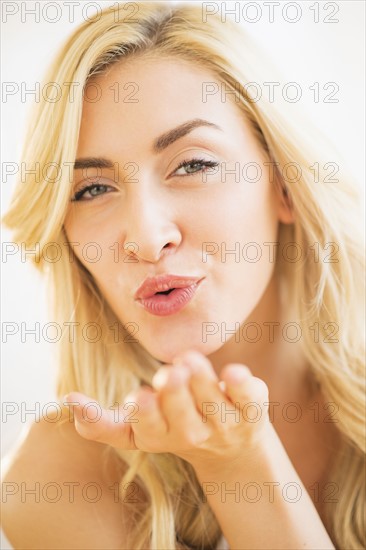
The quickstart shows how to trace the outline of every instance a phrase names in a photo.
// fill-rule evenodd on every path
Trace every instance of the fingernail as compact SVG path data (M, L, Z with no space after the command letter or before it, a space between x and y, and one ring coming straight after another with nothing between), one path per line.
M124 403L136 403L136 396L135 394L131 392L124 398Z
M162 388L166 385L168 378L169 372L168 367L161 367L155 374L153 377L152 381L152 385L154 389L158 390Z
M179 366L174 366L169 373L169 376L168 385L173 388L174 387L179 387L186 383L186 382L190 376L190 374L189 370L186 365L183 365Z
M225 381L219 381L218 385L219 385L220 390L225 393L226 393L226 389L227 390Z
M240 383L244 381L249 377L251 376L251 372L249 368L243 365L238 366L230 368L230 382L233 383Z

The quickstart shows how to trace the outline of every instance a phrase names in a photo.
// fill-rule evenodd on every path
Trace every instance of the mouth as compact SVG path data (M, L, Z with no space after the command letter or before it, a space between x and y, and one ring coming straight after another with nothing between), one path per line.
M144 298L138 298L137 303L149 313L156 316L168 316L177 313L183 309L194 297L198 287L203 280L203 278L189 285L169 288L169 289L157 291L153 294Z
M168 295L176 290L190 287L200 281L202 277L176 275L170 274L163 274L153 277L147 277L136 291L134 298L136 300L146 299L158 295Z

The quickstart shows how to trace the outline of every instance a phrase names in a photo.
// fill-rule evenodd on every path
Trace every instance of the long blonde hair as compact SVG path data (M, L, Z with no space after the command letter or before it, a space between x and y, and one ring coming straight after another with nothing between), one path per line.
M335 462L332 480L339 485L339 502L325 504L332 536L338 548L363 548L365 543L362 521L364 498L363 480L364 438L364 357L362 304L364 257L357 217L359 197L355 187L344 179L314 182L313 166L316 161L323 167L318 148L313 150L310 141L268 102L251 98L246 83L257 81L263 65L243 29L227 20L224 24L218 15L212 15L203 22L201 7L192 4L172 5L162 2L133 3L137 8L135 17L128 17L109 7L102 11L101 16L80 25L61 48L45 76L45 83L81 83L71 90L54 103L41 98L30 122L22 159L28 169L38 165L38 173L27 176L26 182L18 182L10 208L4 218L5 225L14 230L14 240L29 246L39 243L39 254L34 263L41 271L48 265L47 274L51 285L54 314L61 325L76 323L75 339L65 336L61 339L57 391L59 398L71 391L80 391L92 396L106 407L122 402L126 394L143 383L151 384L152 376L160 364L137 342L133 342L104 299L87 269L73 255L62 226L69 205L71 184L67 164L75 159L81 118L84 88L89 79L125 57L142 54L183 58L208 69L238 95L238 103L273 162L277 163L276 174L281 175L286 166L286 191L295 211L295 222L289 225L279 224L279 243L296 242L303 252L301 261L294 264L277 255L276 268L287 284L289 301L295 306L302 331L302 347L325 399L340 406L337 425L343 441ZM121 492L128 481L137 483L145 497L141 503L132 505L132 513L140 523L128 533L130 547L137 549L149 547L160 550L187 547L214 548L222 532L209 506L204 500L193 469L188 463L171 454L115 451L128 468L121 482ZM103 337L93 342L83 337L82 330L91 320L99 325ZM49 242L62 251L60 261L46 262L43 252ZM320 329L317 340L307 328L315 325ZM119 326L120 334L116 341L112 325ZM318 243L319 259L315 259L314 243ZM301 166L301 177L295 178L297 166ZM336 336L329 340L332 330L337 330Z

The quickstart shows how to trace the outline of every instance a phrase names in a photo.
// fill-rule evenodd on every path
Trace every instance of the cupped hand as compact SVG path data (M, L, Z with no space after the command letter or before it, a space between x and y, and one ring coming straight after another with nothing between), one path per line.
M228 364L222 370L218 379L209 360L198 351L187 351L174 361L172 365L161 367L153 377L153 388L143 386L125 399L124 403L108 409L102 409L96 401L81 393L72 392L63 399L70 407L74 402L75 427L82 437L111 445L126 450L138 449L153 453L169 452L181 457L195 466L218 460L228 463L241 458L258 446L266 436L269 427L268 408L268 388L262 380L253 376L246 366L239 364Z

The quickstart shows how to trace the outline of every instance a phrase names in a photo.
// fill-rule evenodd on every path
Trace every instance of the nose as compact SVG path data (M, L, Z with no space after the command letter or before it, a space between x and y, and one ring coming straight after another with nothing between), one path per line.
M123 227L122 246L125 251L143 261L155 263L169 251L176 249L182 241L182 235L174 219L175 215L175 209L172 203L162 190L157 189L157 186L143 185L139 182L129 191L123 214Z

